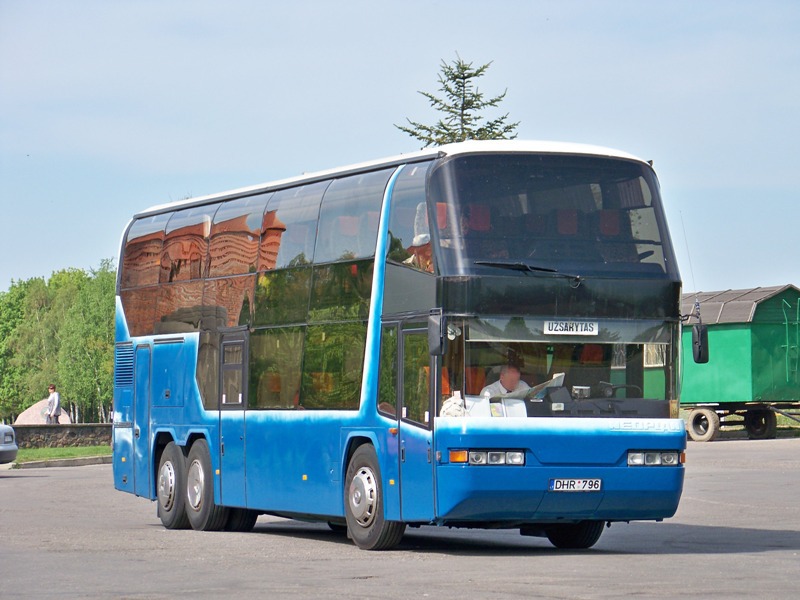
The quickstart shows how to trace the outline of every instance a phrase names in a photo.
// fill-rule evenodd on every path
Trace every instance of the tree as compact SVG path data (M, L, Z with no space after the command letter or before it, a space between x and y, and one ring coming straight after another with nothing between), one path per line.
M464 62L457 53L455 60L449 64L442 60L438 80L445 98L440 98L429 92L418 92L427 98L433 108L442 113L443 117L433 125L425 125L407 118L410 127L396 125L394 126L425 143L423 147L475 139L481 140L492 139L514 139L519 122L507 123L508 113L492 120L483 120L480 113L487 108L495 108L505 97L507 89L501 94L487 100L478 89L474 81L485 74L492 62L473 68L473 63Z
M17 401L18 413L46 396L47 386L52 383L58 384L58 356L61 343L61 326L80 289L89 277L84 271L77 269L67 269L52 274L48 282L41 278L34 278L25 282L27 287L23 309L23 318L9 335L9 346L13 353L11 365L19 368L22 372L22 380ZM64 398L64 390L59 384L59 390Z
M0 420L7 419L18 412L17 400L21 394L24 372L20 366L12 363L14 353L10 343L11 336L18 325L23 320L28 286L27 282L14 281L7 292L0 292Z
M113 395L114 339L114 318L115 274L111 260L104 260L97 271L92 270L91 276L79 290L73 303L65 314L60 330L60 344L58 356L58 376L64 390L69 391L69 397L76 410L74 416L89 422L106 422Z
M100 269L89 274L79 269L68 269L53 273L49 280L38 278L13 282L8 292L0 292L0 419L13 422L15 416L46 395L47 385L55 382L61 394L63 407L75 421L104 421L112 401L114 326L115 275L112 261L103 261Z

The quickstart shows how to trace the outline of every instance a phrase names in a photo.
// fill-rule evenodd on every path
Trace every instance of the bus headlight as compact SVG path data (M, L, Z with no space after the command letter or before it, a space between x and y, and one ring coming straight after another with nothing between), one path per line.
M665 466L676 466L679 462L679 456L677 452L662 452L661 455L661 464Z
M628 466L677 466L684 462L682 453L675 451L629 451L627 457L627 462Z
M493 465L499 465L506 464L506 453L501 451L488 451L487 454L488 460L488 464Z
M514 450L494 449L492 450L449 450L449 457L450 463L465 463L476 466L495 466L499 465L520 466L525 466L525 452L522 450Z
M486 465L488 461L487 452L483 451L469 451L469 464L474 465Z
M525 464L525 453L521 451L510 451L506 453L506 464L512 465L521 466Z

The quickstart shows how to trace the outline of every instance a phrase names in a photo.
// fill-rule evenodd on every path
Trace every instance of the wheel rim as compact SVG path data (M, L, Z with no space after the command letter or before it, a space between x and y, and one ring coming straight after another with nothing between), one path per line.
M709 428L709 421L705 415L699 415L695 420L695 430L698 434L703 435L707 433Z
M375 518L377 499L377 484L375 475L372 470L366 467L360 467L350 483L348 498L350 510L356 521L359 525L366 528L370 526Z
M198 460L194 460L189 467L187 478L187 494L190 507L195 511L200 511L202 507L204 486L204 471L201 464Z
M746 423L746 426L753 435L763 435L767 429L767 419L765 415L759 412L746 415L745 419Z
M159 503L167 511L171 510L174 504L176 484L176 479L174 465L168 461L161 466L159 473L158 492Z

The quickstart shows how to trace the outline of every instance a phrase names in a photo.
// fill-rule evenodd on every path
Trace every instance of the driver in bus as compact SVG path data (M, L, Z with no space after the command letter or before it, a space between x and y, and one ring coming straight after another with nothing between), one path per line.
M525 382L521 380L521 374L519 368L514 365L504 365L501 367L499 380L484 387L480 393L480 397L494 397L503 396L510 393L524 391L530 389L530 386Z

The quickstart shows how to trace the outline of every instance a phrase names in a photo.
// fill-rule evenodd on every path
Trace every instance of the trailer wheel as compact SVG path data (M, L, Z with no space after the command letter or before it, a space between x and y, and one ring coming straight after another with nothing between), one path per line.
M691 411L688 418L688 423L687 430L691 439L698 442L704 442L713 441L718 435L720 427L720 419L718 414L713 409L699 408Z
M752 409L745 412L744 423L749 439L759 440L762 439L772 439L776 437L777 429L777 421L776 414L772 411L768 409Z

